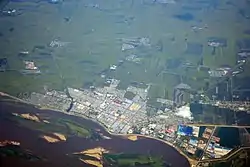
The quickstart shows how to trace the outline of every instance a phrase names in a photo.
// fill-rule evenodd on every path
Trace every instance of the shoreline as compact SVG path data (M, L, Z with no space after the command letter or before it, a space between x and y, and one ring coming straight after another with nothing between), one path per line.
M164 143L165 144L166 144L174 149L183 156L187 159L191 166L192 166L195 164L197 164L196 160L194 160L190 158L186 155L178 148L171 143L167 141L161 139L146 135L138 134L121 134L110 132L106 126L94 119L87 117L83 115L77 115L64 112L60 110L48 107L44 107L37 105L35 105L29 102L16 97L10 95L2 92L0 92L0 96L5 96L10 98L13 99L6 102L18 102L16 101L26 104L31 105L35 108L39 109L40 110L49 110L54 112L58 112L71 116L79 117L84 119L89 120L97 124L103 128L109 135L114 136L120 137L124 137L128 138L130 136L134 136L139 137L156 140Z

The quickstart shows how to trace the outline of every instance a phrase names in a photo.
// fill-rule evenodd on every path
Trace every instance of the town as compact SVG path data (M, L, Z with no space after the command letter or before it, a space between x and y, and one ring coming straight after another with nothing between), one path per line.
M100 123L104 126L111 132L117 134L121 134L134 133L134 131L138 125L141 125L140 129L150 128L157 129L154 133L156 136L156 132L164 130L168 125L176 125L180 123L185 123L191 121L191 113L184 115L184 117L180 115L180 112L171 112L170 109L164 109L168 112L162 111L157 111L157 114L153 116L148 116L147 105L147 92L150 86L145 89L130 86L125 90L120 90L115 88L119 84L119 80L112 79L110 86L102 88L91 88L93 89L80 90L72 88L68 88L69 93L73 100L73 105L71 109L68 113L90 118ZM71 103L71 99L64 92L54 91L49 91L45 94L42 94L33 92L28 99L24 99L34 104L43 107L45 107L62 111L67 111ZM131 99L127 99L125 96L130 93L136 95ZM164 100L158 98L158 101L165 102ZM189 107L185 106L186 109L189 113ZM174 102L168 101L170 103ZM151 134L154 132L152 130ZM183 110L183 107L180 109Z
M116 135L137 134L147 136L164 141L185 153L187 157L195 160L195 165L203 160L206 160L216 158L221 158L230 152L233 148L224 147L219 145L220 138L216 135L219 127L237 127L232 125L198 125L193 123L189 106L185 105L172 110L169 108L165 108L165 110L157 110L154 115L149 114L150 110L147 105L147 95L150 84L146 89L130 86L125 90L120 90L116 88L120 81L115 79L109 80L110 85L102 88L91 87L88 89L81 90L67 87L69 95L67 93L53 90L52 91L48 91L44 94L34 92L23 100L40 107L44 109L53 109L68 114L90 119L100 124L112 134ZM157 98L157 101L171 106L174 102L170 100ZM249 138L249 134L247 132L245 137ZM248 145L248 140L246 140L244 145ZM132 93L135 96L131 96Z
M201 166L212 166L213 160L223 160L237 152L237 148L250 146L249 123L250 118L249 85L250 78L248 72L250 68L249 62L250 50L248 2L231 2L204 0L183 1L167 0L117 1L108 2L104 1L52 0L28 2L10 1L5 0L0 5L0 15L4 23L0 30L1 43L4 49L0 61L0 72L4 82L0 82L0 96L7 96L15 100L31 104L40 109L57 111L69 115L91 120L99 124L112 135L119 135L127 140L130 136L140 139L146 137L162 141L172 146L181 153L191 162L195 160ZM81 137L79 131L78 128L72 136ZM232 17L223 18L217 16L227 16L232 11ZM229 144L234 138L238 143ZM91 127L94 132L98 133L98 130ZM226 25L237 25L229 28ZM224 138L231 138L225 142Z

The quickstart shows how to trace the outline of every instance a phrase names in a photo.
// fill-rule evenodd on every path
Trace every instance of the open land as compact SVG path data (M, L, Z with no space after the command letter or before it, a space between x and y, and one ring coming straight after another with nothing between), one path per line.
M168 92L166 98L171 98L173 87L183 80L196 90L204 87L204 78L209 78L208 74L200 72L195 69L182 70L174 68L181 64L190 64L196 66L202 56L206 67L216 68L226 64L233 67L236 61L237 41L250 36L244 33L250 24L237 11L245 6L245 0L238 1L234 6L227 3L229 1L205 1L203 5L195 1L191 4L185 0L179 1L161 1L154 3L150 0L136 1L84 1L74 0L72 1L60 1L56 4L51 4L46 1L10 2L3 10L14 9L18 11L11 16L1 16L1 23L1 44L2 52L1 57L7 58L10 70L0 74L0 78L5 78L5 82L1 82L0 89L15 95L22 92L42 91L45 87L59 90L68 87L82 88L87 82L95 86L100 86L104 84L106 78L115 78L121 80L121 84L126 87L133 81L146 83L152 83L149 97L165 97L164 91ZM23 60L34 61L41 71L41 75L23 75L18 72L23 69ZM227 43L226 47L218 48L215 55L211 55L211 47L206 44L211 36L226 39ZM150 45L122 50L124 40L131 40L138 38L147 38ZM117 70L106 72L112 64L116 64L121 60L125 62ZM29 52L24 57L20 58L20 52ZM197 6L193 10L190 5ZM55 40L61 44L55 44ZM105 78L99 76L103 74ZM62 82L61 75L64 79Z

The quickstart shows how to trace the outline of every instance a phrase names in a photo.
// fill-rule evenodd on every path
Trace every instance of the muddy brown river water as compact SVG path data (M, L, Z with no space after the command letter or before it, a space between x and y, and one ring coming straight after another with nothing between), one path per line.
M3 161L1 162L3 166L50 166L64 167L75 166L83 166L82 162L67 156L67 154L84 150L98 147L102 147L113 152L121 153L134 154L142 154L146 155L150 153L151 155L155 156L159 156L163 158L165 162L172 165L174 167L190 167L188 160L172 147L164 143L157 140L145 138L140 138L136 141L132 141L118 136L110 135L104 128L93 121L73 116L68 115L58 112L47 110L40 110L28 105L14 105L10 103L0 102L0 141L5 140L12 140L20 142L22 147L31 151L36 155L46 158L46 161L38 164L34 161L27 164L21 160L15 161L11 160L11 158L2 158ZM18 126L7 119L3 119L7 114L14 113L34 113L39 114L44 113L51 117L57 117L69 119L73 120L76 122L92 129L100 129L101 133L111 138L112 139L107 140L103 140L95 141L89 139L78 137L74 137L68 138L67 142L48 143L38 137L41 136L41 132Z

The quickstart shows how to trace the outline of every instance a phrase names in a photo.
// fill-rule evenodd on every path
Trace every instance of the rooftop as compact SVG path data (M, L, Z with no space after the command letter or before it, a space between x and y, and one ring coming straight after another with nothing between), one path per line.
M184 83L180 83L179 85L175 86L175 89L190 89L192 88L188 85Z

